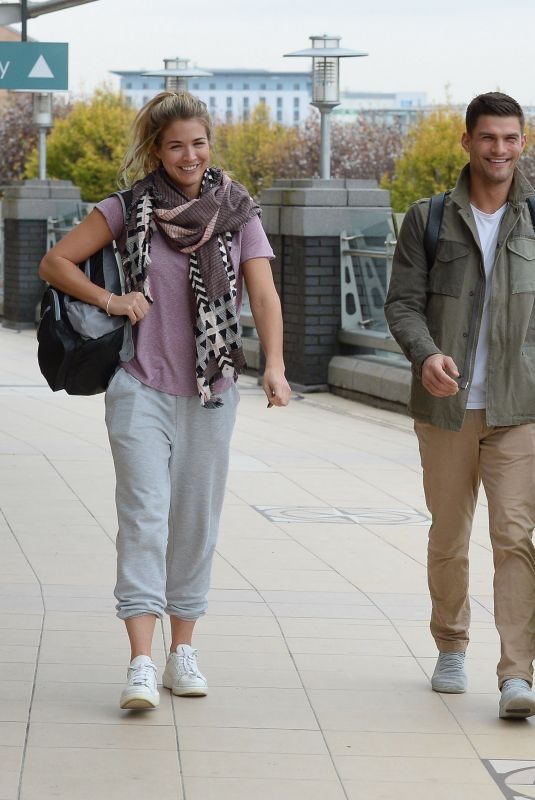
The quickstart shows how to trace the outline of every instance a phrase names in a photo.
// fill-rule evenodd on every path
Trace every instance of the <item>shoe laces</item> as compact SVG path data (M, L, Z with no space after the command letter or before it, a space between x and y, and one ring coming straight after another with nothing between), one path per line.
M156 669L154 665L149 663L145 663L132 668L133 672L130 678L130 683L135 686L142 685L148 685L154 676Z
M182 670L186 673L195 675L199 674L196 656L198 650L191 650L191 651L184 653L185 652L177 653Z
M449 652L440 654L440 661L439 668L441 673L456 672L463 669L464 666L465 652Z

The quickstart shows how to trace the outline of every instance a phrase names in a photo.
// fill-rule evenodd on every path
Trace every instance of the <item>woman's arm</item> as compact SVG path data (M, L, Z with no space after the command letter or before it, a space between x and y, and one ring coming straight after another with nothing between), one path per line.
M244 262L241 266L246 284L253 316L259 337L266 359L266 365L263 378L263 387L270 405L286 406L290 400L291 390L286 380L283 356L283 328L280 301L273 280L271 268L267 258L255 258Z
M95 208L88 216L53 247L43 258L39 267L39 276L60 290L83 301L107 310L110 315L128 316L133 325L145 316L150 307L142 292L132 292L123 296L113 295L110 301L110 292L91 282L77 265L83 262L96 252L113 241L113 235L103 214Z

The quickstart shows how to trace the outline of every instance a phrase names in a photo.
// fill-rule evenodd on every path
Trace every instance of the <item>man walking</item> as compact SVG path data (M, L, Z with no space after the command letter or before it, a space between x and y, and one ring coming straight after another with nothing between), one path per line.
M524 115L516 100L496 91L478 96L468 106L462 145L470 158L452 192L447 193L434 262L428 266L423 241L430 201L421 199L408 210L398 241L385 311L390 330L413 366L410 407L420 448L426 501L432 517L428 548L428 579L432 602L431 631L440 652L431 683L434 691L456 693L466 691L465 653L469 641L468 552L472 521L481 481L488 499L489 526L494 560L494 612L501 643L501 656L497 670L500 693L499 715L504 718L523 718L535 714L535 693L532 688L535 647L535 550L532 542L535 514L535 378L535 233L527 198L535 192L516 166L525 145Z

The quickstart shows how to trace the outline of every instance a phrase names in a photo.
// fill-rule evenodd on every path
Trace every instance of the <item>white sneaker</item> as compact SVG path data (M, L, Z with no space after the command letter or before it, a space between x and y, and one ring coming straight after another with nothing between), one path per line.
M444 693L464 693L467 688L467 676L464 668L465 652L441 652L438 657L433 675L431 679L431 686L434 691Z
M196 655L198 651L187 645L177 645L175 652L169 654L162 680L163 686L171 690L174 695L181 696L205 696L208 692L207 680L198 668Z
M505 681L501 690L501 696L499 706L499 717L504 719L509 718L523 719L535 715L535 694L530 685L525 679L513 678Z
M123 709L143 709L156 708L159 704L159 693L157 689L157 669L149 656L141 655L134 658L131 662L127 672L127 683L121 694L120 701L120 707Z

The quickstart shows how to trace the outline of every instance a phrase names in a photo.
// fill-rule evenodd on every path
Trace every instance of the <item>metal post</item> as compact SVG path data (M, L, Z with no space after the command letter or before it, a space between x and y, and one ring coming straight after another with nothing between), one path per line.
M330 131L331 125L331 120L330 116L331 110L330 108L320 108L321 122L321 134L320 157L320 177L323 179L330 179L331 141Z
M46 180L47 162L46 142L47 134L47 129L43 127L39 127L38 131L39 133L38 152L39 150L39 180Z
M28 13L27 4L27 0L21 0L21 41L26 42L27 40L27 23Z

